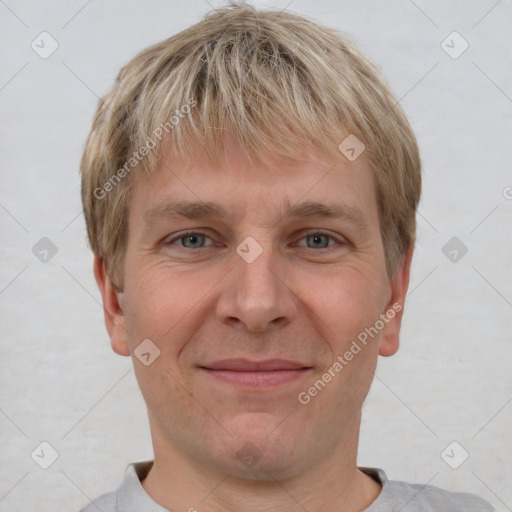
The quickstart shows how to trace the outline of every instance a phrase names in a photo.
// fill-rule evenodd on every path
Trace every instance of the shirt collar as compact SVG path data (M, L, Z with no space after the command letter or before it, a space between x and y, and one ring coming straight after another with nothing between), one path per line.
M363 512L386 512L391 510L395 510L395 501L393 492L388 479L383 469L377 468L359 467L358 469L380 483L382 487L380 494L370 506L366 508Z
M124 512L139 512L143 510L146 512L170 512L169 510L156 503L146 492L141 483L147 475L153 464L153 460L130 464L126 469L123 481L119 487L117 496L118 508ZM393 500L393 495L389 485L387 477L385 473L382 469L378 468L358 467L361 471L371 477L382 485L382 489L378 498L363 512L378 512L392 510Z
M141 482L147 475L153 464L153 461L142 462L131 464L126 468L124 478L118 490L117 501L119 510L126 512L139 512L143 510L146 512L169 512L169 510L156 503L147 493L143 487Z

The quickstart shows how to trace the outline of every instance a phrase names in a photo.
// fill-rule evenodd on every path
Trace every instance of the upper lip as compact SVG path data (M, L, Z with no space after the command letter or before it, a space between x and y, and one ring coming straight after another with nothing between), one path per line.
M213 362L201 367L212 370L238 371L242 372L259 371L293 370L298 369L311 368L297 361L278 359L271 359L260 361L251 361L246 359L238 358L236 359L226 359Z

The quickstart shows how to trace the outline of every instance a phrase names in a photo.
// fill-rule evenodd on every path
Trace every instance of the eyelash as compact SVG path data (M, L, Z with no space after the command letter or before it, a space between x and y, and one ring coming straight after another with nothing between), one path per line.
M339 239L335 237L329 233L323 231L313 230L312 231L305 233L300 240L308 237L314 235L321 235L326 236L339 244L346 245L348 241ZM175 242L192 235L201 235L211 239L208 235L199 231L187 231L182 233L168 241L164 242L164 245L169 246ZM198 249L193 249L182 246L178 248L189 251L198 251L202 249L207 249L212 246L196 248ZM320 249L325 251L326 250L333 249L335 245ZM302 247L308 249L319 250L313 248Z

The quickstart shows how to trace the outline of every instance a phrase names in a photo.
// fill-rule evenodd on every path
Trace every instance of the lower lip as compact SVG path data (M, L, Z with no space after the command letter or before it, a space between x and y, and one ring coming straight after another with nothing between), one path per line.
M240 371L218 370L213 370L202 368L207 373L217 379L241 388L261 390L264 389L270 389L283 384L294 381L302 377L309 372L308 368L289 370L257 371Z

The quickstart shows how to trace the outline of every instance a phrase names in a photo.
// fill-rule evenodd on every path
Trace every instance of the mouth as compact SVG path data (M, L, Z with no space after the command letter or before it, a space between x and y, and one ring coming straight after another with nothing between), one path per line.
M303 364L295 361L279 359L271 359L263 361L251 361L244 359L227 359L218 361L199 367L201 370L219 381L247 390L256 390L258 391L271 389L299 379L307 374L311 371L312 367Z

